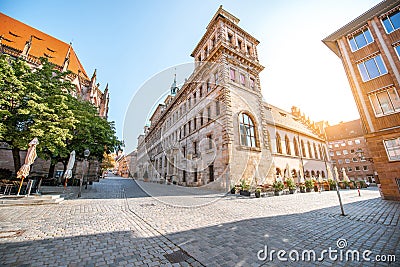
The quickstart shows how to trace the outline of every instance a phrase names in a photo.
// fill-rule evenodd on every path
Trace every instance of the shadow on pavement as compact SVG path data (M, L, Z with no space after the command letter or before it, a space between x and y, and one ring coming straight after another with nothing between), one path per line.
M268 252L283 250L287 252L295 250L301 253L305 250L314 250L317 258L321 257L321 252L330 248L344 253L348 250L358 250L361 258L363 251L368 250L372 251L371 258L378 254L396 255L396 259L400 259L400 230L398 226L400 203L396 202L388 202L378 199L368 200L344 205L349 215L345 217L339 215L339 207L333 207L301 213L278 216L249 219L197 228L169 233L164 236L206 266L268 266L285 265L289 266L294 263L278 261L276 253L272 255L273 261L269 259L262 261L257 258L257 253L267 246ZM146 259L149 254L165 263L164 253L166 249L161 241L164 237L150 235L146 238L138 236L135 231L117 231L86 235L42 240L17 242L3 239L0 245L0 265L5 266L26 265L61 265L76 264L80 266L88 266L103 263L110 266L120 264L125 265ZM389 205L396 221L386 226L382 220L366 209L360 212L359 208L383 203ZM369 262L346 261L330 260L325 253L323 260L324 266L367 266L376 264ZM306 266L314 266L320 263L316 260L311 262L298 262L297 265ZM338 239L346 240L346 247L338 248ZM134 214L128 213L131 218L138 219ZM173 227L174 222L164 221ZM353 216L357 212L358 216Z

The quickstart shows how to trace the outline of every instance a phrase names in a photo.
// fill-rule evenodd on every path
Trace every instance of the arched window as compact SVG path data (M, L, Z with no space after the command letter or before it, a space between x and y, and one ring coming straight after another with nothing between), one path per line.
M311 145L309 141L307 141L308 152L309 158L310 158L314 157L312 155Z
M319 158L316 146L314 142L313 142L314 156L315 159L319 159Z
M287 135L285 135L285 139L286 153L287 155L291 155L291 152L290 141Z
M282 153L281 138L279 134L277 132L276 137L276 141L277 153L281 153L280 154Z
M294 137L293 140L294 148L294 152L296 156L299 156L299 152L298 143L296 137Z
M306 151L305 147L304 142L305 141L301 140L301 145L302 155L303 157L307 157Z
M255 147L257 146L256 142L255 129L254 123L252 119L249 115L245 113L241 113L240 116L240 141L241 145L251 147Z

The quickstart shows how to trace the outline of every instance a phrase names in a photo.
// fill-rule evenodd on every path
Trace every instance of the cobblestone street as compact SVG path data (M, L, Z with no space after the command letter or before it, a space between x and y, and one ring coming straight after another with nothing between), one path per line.
M193 266L277 266L294 264L277 260L276 252L273 260L259 260L256 254L267 246L269 251L315 250L318 258L322 250L331 248L338 250L337 240L345 238L346 245L342 250L372 251L368 258L375 259L375 255L395 255L397 262L360 262L340 260L332 261L325 255L324 262L299 262L295 265L312 266L316 264L327 266L397 266L400 259L400 232L399 228L400 202L382 201L376 188L362 190L360 198L356 190L341 190L346 216L340 216L336 192L309 193L260 198L247 198L175 186L140 182L115 177L101 180L83 191L83 198L77 199L73 197L57 205L16 206L0 207L0 266Z

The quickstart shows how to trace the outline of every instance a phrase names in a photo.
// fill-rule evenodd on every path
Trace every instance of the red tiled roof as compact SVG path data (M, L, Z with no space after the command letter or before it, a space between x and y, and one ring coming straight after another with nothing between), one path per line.
M68 51L69 46L70 45L51 36L12 18L0 12L0 36L3 36L2 44L18 50L23 51L26 43L33 35L31 47L29 51L29 55L39 58L42 57L48 57L49 61L59 66L63 66L64 61ZM87 74L72 47L71 46L70 55L70 59L68 69L77 75L79 70L88 78Z

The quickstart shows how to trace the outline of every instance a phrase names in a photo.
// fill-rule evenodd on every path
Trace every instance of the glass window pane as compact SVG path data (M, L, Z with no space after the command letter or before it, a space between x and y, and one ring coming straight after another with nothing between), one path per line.
M369 96L370 100L370 101L372 105L376 115L378 116L382 115L383 112L382 111L379 103L376 97L376 95L371 95Z
M382 59L381 55L380 55L376 57L375 58L376 62L378 66L379 70L381 74L382 75L387 73L387 71Z
M356 43L355 44L355 39L354 38L350 38L349 41L351 48L352 51L356 51L358 49Z
M247 146L247 142L246 135L241 135L241 145Z
M358 34L356 37L355 35L355 40L356 42L358 47L360 48L366 46L367 44L365 37L364 37L363 33Z
M393 28L388 18L383 19L382 21L387 32L390 33L393 31Z
M364 63L370 78L371 79L372 79L379 76L380 74L380 73L374 59L370 59L365 62Z
M391 101L395 111L400 111L400 99L398 94L395 88L393 88L388 91L390 98Z
M377 94L377 97L380 103L380 105L382 109L384 114L386 114L394 112L394 111L388 96L388 93L386 91Z
M394 48L397 53L398 57L400 57L400 45L395 47Z
M366 71L364 63L360 63L359 65L358 63L358 67L363 81L368 81L369 79L369 77L367 71Z
M392 23L392 24L394 27L394 29L396 29L400 28L400 13L398 10L397 12L391 15L390 14L390 19Z
M367 41L367 43L369 43L373 42L373 38L368 28L364 33L365 37Z
M255 136L254 131L254 127L251 126L250 129L250 134L251 136Z
M248 136L247 137L248 146L251 146L251 138L252 137Z

